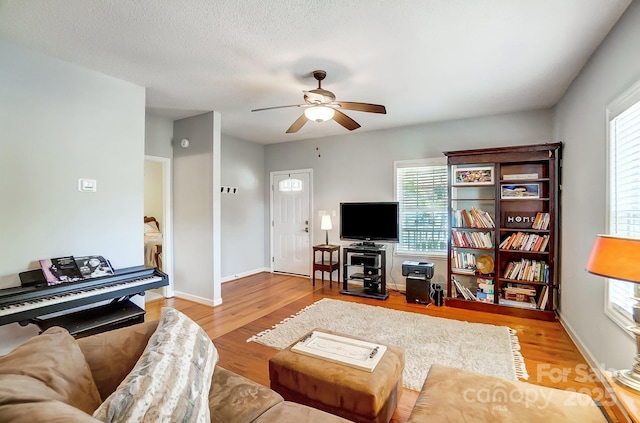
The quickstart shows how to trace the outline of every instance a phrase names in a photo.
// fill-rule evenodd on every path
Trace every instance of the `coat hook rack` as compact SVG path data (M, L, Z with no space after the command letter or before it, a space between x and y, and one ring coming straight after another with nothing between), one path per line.
M221 190L220 188L221 193L226 194L237 194L239 190L237 187L227 186L221 186Z

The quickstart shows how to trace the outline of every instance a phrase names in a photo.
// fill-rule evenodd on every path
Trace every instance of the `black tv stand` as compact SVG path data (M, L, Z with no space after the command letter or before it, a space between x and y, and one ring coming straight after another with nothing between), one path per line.
M386 289L386 245L382 244L364 243L355 243L343 248L343 288L340 292L341 294L357 296L384 300L388 298L389 294ZM349 281L357 281L362 283L362 287L349 286Z

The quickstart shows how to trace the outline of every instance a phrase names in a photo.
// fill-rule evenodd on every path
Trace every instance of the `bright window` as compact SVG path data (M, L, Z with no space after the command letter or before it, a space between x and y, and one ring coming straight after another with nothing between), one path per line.
M608 107L608 115L609 131L608 162L608 233L625 236L640 237L640 82ZM634 301L631 296L640 296L640 290L638 285L632 283L613 280L609 280L606 313L623 327L632 324L633 320L632 314Z
M302 189L302 180L291 178L283 180L279 182L279 191L283 192L294 191L301 191Z
M447 172L446 157L413 161L400 161L394 162L395 176L395 197L400 207L400 240L396 251L399 253L447 255L447 237L448 231Z

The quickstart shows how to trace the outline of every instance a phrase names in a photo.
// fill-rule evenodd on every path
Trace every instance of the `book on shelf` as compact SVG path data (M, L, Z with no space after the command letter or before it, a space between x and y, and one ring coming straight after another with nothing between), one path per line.
M544 310L546 307L548 301L549 287L547 286L543 286L540 294L539 299L537 304L539 309Z
M494 292L494 287L496 287L492 284L480 283L478 279L478 289L482 292L489 294L493 294Z
M69 256L40 260L40 265L48 285L54 285L66 282L72 282L104 276L113 275L114 271L109 262L103 256L86 256L80 257Z
M547 247L549 240L549 235L544 235L540 247L538 251L545 252L543 251L547 251Z
M458 210L453 211L453 226L457 227L476 228L495 228L494 222L490 215L485 211L471 207L470 211L466 209Z
M531 233L518 232L508 235L499 245L500 249L507 250L533 251L540 252L545 252L549 238L549 234L542 235Z
M515 180L534 179L538 179L538 174L536 173L526 173L524 174L507 174L503 175L502 180Z
M477 299L475 295L465 286L456 279L452 277L452 281L456 288L456 291L460 293L463 297L465 300L476 301Z
M475 254L468 252L462 252L454 250L451 250L451 258L452 268L456 269L463 273L475 274L476 268L476 258Z
M530 298L530 300L525 302L525 301L510 300L503 298L498 299L499 303L499 304L504 305L515 307L530 309L537 309L537 304L534 298Z
M471 268L460 268L454 267L453 269L452 267L452 272L457 273L473 275L476 273L476 270Z
M493 238L490 233L486 232L466 232L464 231L452 230L452 239L454 246L458 247L473 248L493 248Z
M520 294L531 296L536 296L536 291L535 286L507 283L503 289L505 293Z
M529 302L531 298L535 298L535 294L533 295L528 295L523 293L519 293L507 291L505 291L503 295L503 298L509 300L513 300L523 302Z
M493 294L480 291L479 290L476 294L477 301L482 302L489 303L493 303Z
M534 220L532 227L532 229L547 230L549 226L550 221L550 217L549 213L542 212L538 212Z
M523 258L519 261L512 261L507 264L503 273L503 277L507 279L518 280L533 282L548 282L548 265L543 261L532 260Z

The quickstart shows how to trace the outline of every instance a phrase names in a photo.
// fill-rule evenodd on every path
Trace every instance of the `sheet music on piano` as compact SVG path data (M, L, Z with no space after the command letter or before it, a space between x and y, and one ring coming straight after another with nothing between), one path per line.
M81 312L65 314L69 310L110 300L110 304L105 304L103 311L108 312L108 306L118 302L123 305L132 297L139 294L144 295L145 291L169 285L168 276L156 268L138 266L129 268L115 270L112 275L95 278L85 279L73 282L64 282L54 285L47 285L42 269L37 269L25 272L19 274L22 286L0 290L0 326L18 321L21 325L36 324L42 328L43 316L62 312L65 317L64 321L70 321L75 317L82 318ZM109 309L132 309L128 306L123 307L113 306ZM75 326L84 326L76 322ZM47 324L51 326L49 319Z
M72 256L44 259L40 259L41 270L48 285L53 285L65 282L70 282L104 276L113 275L114 271L109 262L102 256L95 256L76 257Z

